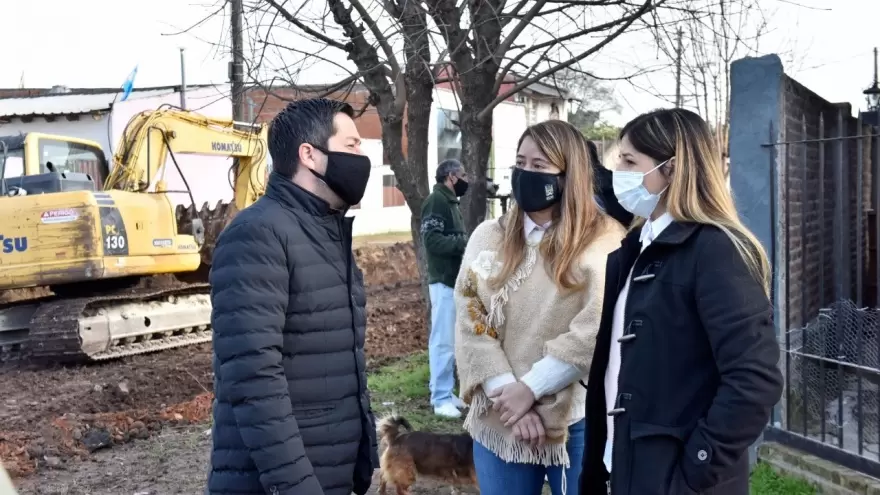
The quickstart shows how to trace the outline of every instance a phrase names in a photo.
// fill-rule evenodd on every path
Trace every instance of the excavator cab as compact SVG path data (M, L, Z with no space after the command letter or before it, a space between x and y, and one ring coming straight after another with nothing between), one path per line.
M22 196L30 194L42 194L69 191L98 191L109 172L106 159L99 145L91 141L40 133L28 133L15 136L0 136L0 196Z
M110 278L192 271L200 265L198 247L193 236L178 235L175 214L167 195L103 190L102 185L109 172L104 153L97 143L76 138L37 133L0 137L0 152L2 156L2 180L0 184L0 214L4 219L0 234L0 289L14 289L41 286L55 286Z

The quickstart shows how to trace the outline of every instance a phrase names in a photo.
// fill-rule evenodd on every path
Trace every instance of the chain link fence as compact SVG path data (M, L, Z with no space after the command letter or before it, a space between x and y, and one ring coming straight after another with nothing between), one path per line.
M858 308L851 300L841 300L824 309L803 328L789 331L789 355L790 359L789 384L789 430L824 443L832 443L842 449L861 455L880 456L880 370L880 349L877 345L880 310L874 307Z

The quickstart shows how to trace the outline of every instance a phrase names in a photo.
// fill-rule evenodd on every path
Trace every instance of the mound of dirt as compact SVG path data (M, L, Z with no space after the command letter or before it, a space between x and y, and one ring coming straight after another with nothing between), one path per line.
M353 250L359 267L364 275L365 285L369 287L390 285L409 282L417 282L419 275L416 255L412 242L407 242L381 246L367 245Z
M211 345L206 344L127 358L86 366L45 369L0 368L0 462L16 477L25 476L42 467L57 467L75 459L88 457L90 452L135 439L148 437L168 424L203 422L210 417L213 383ZM426 307L421 297L415 253L411 242L379 246L368 245L355 250L357 262L364 275L368 296L368 326L365 352L371 365L380 364L390 358L406 355L427 348Z

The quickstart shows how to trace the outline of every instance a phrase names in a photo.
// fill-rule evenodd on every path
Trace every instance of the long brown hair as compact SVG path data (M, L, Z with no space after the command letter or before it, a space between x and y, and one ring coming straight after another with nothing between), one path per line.
M721 153L707 123L697 114L688 110L677 108L656 110L637 117L621 129L620 138L626 137L635 149L660 163L674 158L671 173L667 175L671 182L665 195L666 209L675 220L712 225L723 231L734 245L755 278L762 283L765 292L769 294L771 271L765 250L757 239L739 219L725 176ZM634 225L642 224L642 219Z
M579 256L588 247L603 228L606 217L593 198L593 177L588 148L584 137L573 125L560 120L549 120L528 127L519 139L518 150L526 137L530 137L552 165L560 169L565 175L562 181L562 197L553 210L553 223L541 241L540 250L558 288L567 290L581 288L586 281L577 277L576 268ZM501 249L502 267L498 274L489 281L489 286L497 290L510 278L524 259L526 247L524 227L524 213L515 203L501 221L504 230L503 245Z

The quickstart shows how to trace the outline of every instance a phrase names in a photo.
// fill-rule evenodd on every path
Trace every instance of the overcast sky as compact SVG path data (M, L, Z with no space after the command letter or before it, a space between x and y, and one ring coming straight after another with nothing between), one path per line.
M203 17L215 0L194 4L186 0L36 0L17 3L14 16L6 16L0 34L0 40L5 48L0 73L0 87L18 87L22 79L26 87L47 87L57 84L79 87L111 87L121 85L134 66L139 65L136 86L176 85L180 83L179 48L186 47L187 83L218 83L227 81L227 58L207 41L216 42L227 36L220 17L184 35L169 36ZM880 0L761 0L762 8L766 1L773 31L761 41L761 51L781 51L794 56L796 63L787 67L787 72L825 98L834 101L849 101L857 108L865 106L862 92L872 81L872 48L880 43ZM654 92L673 94L674 76L670 70L637 79L635 86L624 82L614 83L622 111L605 116L610 121L619 125L639 113L665 104L643 88L649 84L657 88ZM617 41L585 64L598 74L608 76L622 75L655 59L654 50L644 38L630 37ZM314 73L306 83L330 82L333 78Z

